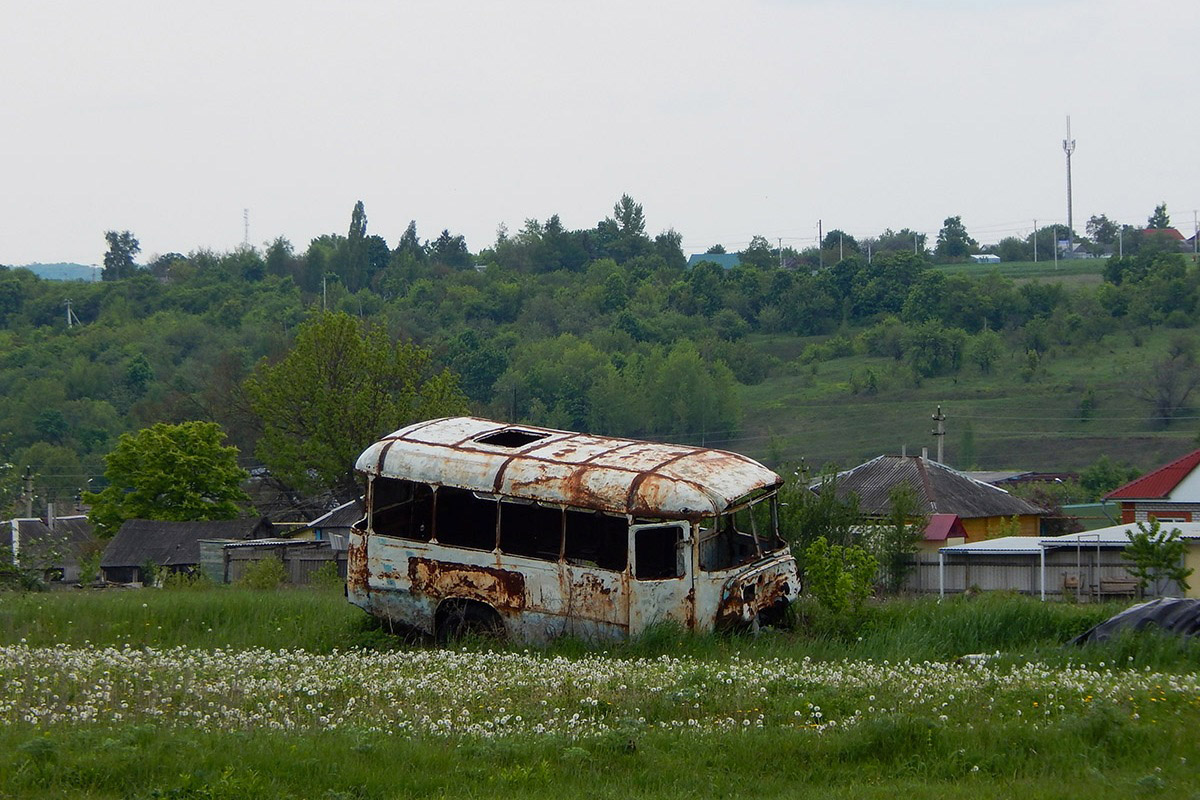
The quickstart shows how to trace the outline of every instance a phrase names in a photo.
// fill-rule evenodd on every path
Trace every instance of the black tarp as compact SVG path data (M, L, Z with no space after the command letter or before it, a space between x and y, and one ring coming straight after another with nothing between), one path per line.
M1179 635L1200 636L1200 599L1160 598L1128 608L1072 640L1071 644L1084 644L1092 642L1102 642L1123 631L1159 630Z

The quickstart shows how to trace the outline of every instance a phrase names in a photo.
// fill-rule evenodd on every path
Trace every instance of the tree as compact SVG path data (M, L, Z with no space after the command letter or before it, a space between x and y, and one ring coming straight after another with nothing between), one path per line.
M1080 484L1088 493L1089 500L1094 501L1111 491L1138 477L1141 473L1137 469L1127 464L1121 465L1114 462L1106 455L1102 455L1098 460L1081 472L1080 477Z
M1154 585L1154 594L1161 596L1166 582L1175 582L1184 594L1190 587L1186 579L1195 571L1183 565L1188 546L1181 536L1181 532L1177 527L1164 532L1158 519L1152 517L1149 524L1137 522L1137 533L1130 529L1125 530L1129 542L1124 553L1126 559L1132 563L1129 572L1138 579L1139 589L1143 591L1150 585Z
M922 539L928 520L913 488L907 484L899 484L889 492L889 511L880 525L875 526L872 532L871 543L880 563L884 585L892 592L898 592L915 565L913 560L918 544Z
M107 487L99 493L84 493L84 500L92 505L89 518L100 536L111 537L126 519L185 521L231 519L237 516L240 502L250 499L239 486L249 475L237 465L238 448L224 445L225 434L217 423L191 421L174 425L159 423L134 433L121 435L112 451L105 458Z
M836 485L835 473L824 474L815 488L810 488L810 474L802 467L792 471L780 492L779 529L798 562L798 568L802 577L805 570L804 558L809 546L819 538L835 545L849 545L854 537L854 532L860 523L860 518L857 495L853 493L839 497Z
M1099 244L1110 245L1117 241L1119 225L1102 214L1090 217L1086 224L1087 235Z
M830 545L824 537L817 537L804 552L806 567L805 589L831 612L837 615L857 615L866 599L871 593L874 579L879 567L877 559L861 547L852 545Z
M133 275L137 269L134 259L140 251L140 244L130 231L108 231L103 235L108 244L108 249L103 258L104 267L102 275L102 280L109 281L127 278Z
M261 362L245 384L252 411L262 420L262 435L255 452L277 478L294 487L305 491L330 490L345 498L357 495L353 464L363 449L383 435L412 422L467 412L467 403L452 372L434 369L430 352L412 343L392 343L383 328L363 325L353 317L340 313L321 313L299 327L293 346L279 363Z
M1200 384L1200 370L1188 353L1168 355L1150 365L1148 371L1133 384L1135 395L1152 406L1152 419L1166 426L1186 404L1191 394Z
M1148 219L1147 228L1152 229L1162 229L1171 227L1170 219L1167 210L1166 203L1164 202L1156 206L1153 213Z
M970 338L967 348L968 359L977 365L982 373L989 374L993 365L1002 355L1004 348L1003 338L996 331L985 330Z
M977 242L968 235L960 216L945 218L943 225L938 235L935 252L938 257L949 260L964 259L977 248Z

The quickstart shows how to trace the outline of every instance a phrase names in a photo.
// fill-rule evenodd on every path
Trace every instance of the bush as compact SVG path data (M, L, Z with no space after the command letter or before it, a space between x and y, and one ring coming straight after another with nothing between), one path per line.
M337 561L326 561L308 575L309 584L317 589L341 591L345 585L345 581L339 573Z
M242 575L236 582L238 587L259 590L270 590L278 588L286 582L286 574L283 562L274 557L266 557L250 564Z

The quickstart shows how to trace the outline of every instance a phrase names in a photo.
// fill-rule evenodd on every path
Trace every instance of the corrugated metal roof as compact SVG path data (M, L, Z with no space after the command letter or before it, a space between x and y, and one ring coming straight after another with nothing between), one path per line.
M1129 542L1126 531L1138 529L1136 523L1131 523L1052 537L1012 536L939 548L939 552L949 554L1036 554L1043 549L1070 548L1124 548ZM1200 523L1170 523L1163 526L1163 530L1179 529L1183 540L1200 540Z
M1200 449L1197 449L1168 464L1130 482L1108 494L1105 499L1127 500L1142 499L1158 499L1167 497L1178 484L1200 464Z
M693 518L718 514L749 493L781 484L783 479L751 458L724 451L690 446L655 443L504 423L469 416L416 423L381 439L362 453L355 466L361 472L460 488L617 513L670 518ZM500 434L499 441L517 440L507 447L492 438Z
M852 492L858 495L860 510L867 514L884 515L890 510L889 492L898 485L907 484L913 488L924 512L929 514L952 513L964 519L984 517L1023 515L1044 515L1046 511L995 486L978 480L938 462L916 456L890 456L882 455L850 470L837 474L836 490L840 498Z

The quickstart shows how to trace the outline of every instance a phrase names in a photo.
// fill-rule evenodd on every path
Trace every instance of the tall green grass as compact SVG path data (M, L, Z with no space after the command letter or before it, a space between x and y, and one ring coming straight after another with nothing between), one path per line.
M21 594L0 594L0 642L11 643L23 640L34 646L69 645L126 646L233 648L264 647L274 649L297 648L320 652L355 646L363 632L366 614L349 604L339 590L287 589L268 591L221 587L189 589L85 590Z
M621 657L654 657L665 654L720 659L739 653L767 657L904 661L947 660L970 654L999 652L1007 658L1080 663L1121 660L1165 670L1200 669L1200 643L1154 635L1124 638L1102 646L1065 647L1069 640L1123 609L1122 604L1076 605L1001 593L986 593L975 597L891 599L871 606L854 629L833 635L827 629L799 626L792 630L767 630L756 636L748 634L696 635L674 626L657 626L631 641L599 644L570 639L557 640L543 647L549 654L574 657L602 650ZM102 646L302 649L317 653L354 648L388 649L429 645L389 634L336 591L303 589L263 591L222 587L203 589L121 591L82 591L0 595L0 643L24 642L38 647L61 644ZM467 642L473 648L525 649L522 643Z

